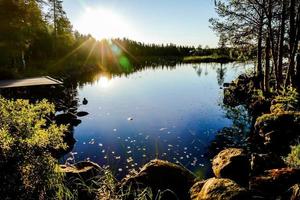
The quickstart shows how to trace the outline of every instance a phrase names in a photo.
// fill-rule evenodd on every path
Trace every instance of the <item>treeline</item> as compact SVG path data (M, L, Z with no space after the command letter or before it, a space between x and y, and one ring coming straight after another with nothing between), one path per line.
M73 31L72 26L65 13L62 6L62 0L2 0L0 3L0 48L0 62L1 66L14 67L18 67L30 65L36 61L68 59L73 61L77 59L82 61L89 60L94 63L98 62L105 57L109 57L110 51L115 54L120 52L133 56L183 56L190 55L195 51L195 47L178 46L171 44L164 45L148 44L137 42L127 39L115 39L111 41L107 40L97 41L90 35L83 35L76 31Z
M238 1L232 0L215 0L216 8L219 18L210 20L213 28L220 34L220 43L225 43L234 47L245 48L252 48L256 49L256 68L255 70L259 86L267 94L272 88L279 91L282 87L295 86L300 86L300 67L299 50L300 28L300 0L242 0Z
M22 66L25 67L28 62L34 60L55 58L58 55L67 53L74 45L74 37L72 33L72 27L62 7L62 0L0 0L0 46L1 44L0 53L0 61L2 66L18 67Z
M15 71L19 71L33 66L40 69L47 68L48 72L50 65L52 71L58 69L62 71L65 66L70 70L76 71L89 70L86 66L110 64L113 62L119 66L120 62L127 64L145 60L144 57L160 57L159 61L163 58L176 58L176 60L188 56L197 56L220 55L236 59L246 55L241 49L235 48L228 48L224 42L217 48L186 46L180 46L173 44L146 44L141 42L137 42L126 38L118 39L105 40L98 41L90 35L84 35L74 30L62 6L62 0L0 0L0 71L6 70L10 74L16 74ZM247 58L251 57L248 53ZM78 68L74 68L75 64Z

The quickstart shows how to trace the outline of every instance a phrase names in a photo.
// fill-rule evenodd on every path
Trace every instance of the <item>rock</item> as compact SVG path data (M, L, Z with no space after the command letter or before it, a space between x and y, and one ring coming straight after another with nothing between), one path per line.
M223 101L225 105L233 106L234 107L239 105L246 104L251 101L252 94L254 91L254 82L255 77L248 76L245 74L241 74L236 80L231 83L230 83L228 87L224 88L224 97Z
M78 118L79 117L82 117L88 115L90 113L83 111L81 111L77 113Z
M190 190L190 192L189 190L191 200L196 200L198 196L198 195L202 189L207 180L204 180L200 181L194 184Z
M295 185L291 187L288 191L287 196L284 198L291 200L299 200L300 198L300 184L295 184Z
M81 161L83 162L79 162L73 165L62 165L60 166L61 170L61 172L65 173L67 178L79 178L83 180L88 180L96 177L103 174L103 170L98 164L88 161Z
M291 187L296 184L300 183L300 169L286 168L283 168L279 169L275 169L267 170L260 176L252 177L250 180L250 188L254 193L262 195L266 198L271 199L275 199L278 195L282 195L283 194Z
M227 88L228 87L232 84L228 83L223 83L223 87Z
M231 148L227 148L229 149L222 150L219 154L214 157L212 164L212 168L214 173L217 178L228 178L233 180L242 185L248 185L250 168L250 163L248 158L244 150L243 149Z
M69 102L68 103L68 107L71 107L69 106L74 107L78 107L78 100L77 99L73 99Z
M239 185L235 182L229 179L217 178L211 178L206 181L201 190L198 194L196 190L195 189L195 193L191 193L191 199L194 200L211 200L215 199L224 200L245 200L250 199L248 191L244 188Z
M166 199L189 199L189 190L195 182L195 176L189 171L183 167L166 161L158 160L152 160L143 167L137 175L130 176L122 180L120 187L126 190L130 189L132 192L138 189L145 188L151 188L154 198L158 193L159 191L163 191L170 190L173 194L168 195L163 198ZM174 194L176 194L176 198L174 198Z
M65 178L66 185L71 191L76 190L78 191L78 199L92 200L96 199L97 195L97 190L99 186L97 183L104 174L105 172L100 166L95 163L86 161L82 161L84 162L80 162L73 165L61 165L60 167L60 171L64 173L65 173L66 177ZM89 190L89 189L93 189L94 190Z
M55 118L57 120L66 120L75 119L78 117L76 115L70 112L66 112L68 113L64 113L56 115Z
M255 130L254 134L260 136L263 140L266 147L271 151L280 155L286 155L290 150L290 145L296 144L296 139L298 138L300 130L300 112L282 112L276 113L266 114L260 117L256 120L255 127L254 125Z
M73 108L68 108L68 112L74 114L74 116L77 112L77 107L71 107Z
M76 118L78 117L74 114L69 112L67 113L59 114L55 116L55 119L56 123L60 125L61 124L70 124L72 126L78 126L81 122L82 121Z
M286 165L281 157L275 154L259 154L253 153L251 156L251 171L252 175L254 174L258 174L264 172L265 170L277 168L281 168L286 167Z
M76 127L77 126L82 122L80 119L73 119L70 123L71 125Z
M83 105L87 105L88 103L88 101L85 97L82 102Z

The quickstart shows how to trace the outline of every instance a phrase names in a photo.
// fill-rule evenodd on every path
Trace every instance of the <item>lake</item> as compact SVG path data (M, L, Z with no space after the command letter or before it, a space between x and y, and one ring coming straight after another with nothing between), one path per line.
M87 116L81 118L82 123L74 129L74 136L77 141L71 153L65 156L64 160L72 161L72 156L76 161L87 160L95 162L112 170L117 177L123 176L133 170L137 170L151 159L157 158L181 164L196 173L204 176L210 171L210 161L207 155L208 148L215 136L216 132L225 127L231 127L232 121L226 118L222 107L223 83L231 81L248 68L251 64L209 64L178 64L172 67L162 67L148 68L129 74L116 76L104 74L98 75L94 82L80 84L77 89L79 100L88 99L88 104L79 106L78 110L89 112Z

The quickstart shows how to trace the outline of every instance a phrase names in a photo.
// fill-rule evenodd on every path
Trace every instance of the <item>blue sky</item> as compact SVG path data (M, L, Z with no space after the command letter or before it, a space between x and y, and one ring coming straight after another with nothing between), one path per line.
M197 46L201 44L203 46L208 45L212 47L216 46L218 42L217 36L209 27L209 18L217 16L214 10L213 0L64 0L64 8L75 29L84 33L91 32L95 35L103 30L107 30L107 35L122 37L129 37L132 39L148 43L173 43L183 45L193 45ZM102 15L93 15L89 14L91 9L98 12L109 13ZM114 25L123 28L113 28ZM122 30L129 29L126 31ZM91 20L86 20L91 18Z

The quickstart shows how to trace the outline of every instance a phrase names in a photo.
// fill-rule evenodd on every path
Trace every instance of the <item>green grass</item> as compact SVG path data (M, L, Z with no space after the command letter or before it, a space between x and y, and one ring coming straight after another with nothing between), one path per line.
M199 63L203 62L204 63L213 62L222 63L226 63L234 61L235 60L229 57L230 56L220 55L210 55L206 56L188 56L183 58L183 62L186 63Z

